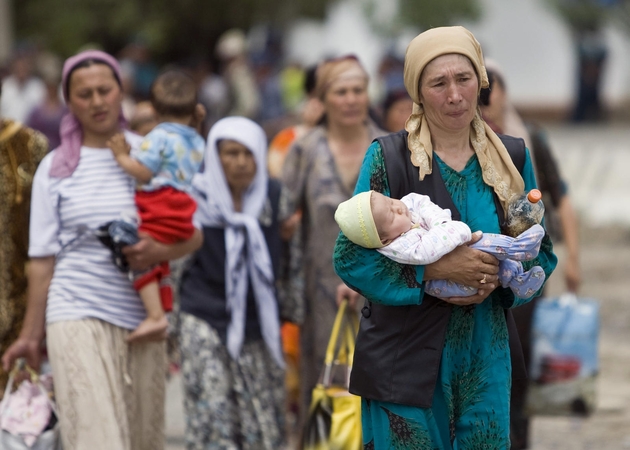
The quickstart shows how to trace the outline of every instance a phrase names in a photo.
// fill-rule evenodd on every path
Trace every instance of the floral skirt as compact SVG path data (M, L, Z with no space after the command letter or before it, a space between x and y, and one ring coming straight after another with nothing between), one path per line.
M244 450L263 449L281 449L285 442L285 395L284 370L277 366L263 341L246 341L236 362L232 359L216 331L205 321L187 313L180 313L180 336L186 429L187 449L240 449Z

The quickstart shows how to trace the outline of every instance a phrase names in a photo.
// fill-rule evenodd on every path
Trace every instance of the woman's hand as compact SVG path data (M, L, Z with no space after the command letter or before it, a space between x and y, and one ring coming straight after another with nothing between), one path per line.
M463 245L458 247L435 262L425 266L424 280L431 280L444 279L480 289L492 291L498 284L499 261L493 256L487 253L471 248L467 245ZM474 233L472 240L467 244L471 244L481 239L481 234Z
M341 304L344 299L348 299L348 306L352 308L352 309L356 309L360 296L358 293L346 285L342 283L337 286L336 295L336 302L338 306Z
M180 258L200 248L203 242L203 236L201 230L195 229L192 237L188 240L169 245L158 242L149 235L141 232L139 233L140 241L133 245L124 247L122 251L125 255L131 269L137 271L143 271L163 261L167 261Z
M126 257L131 269L135 271L143 271L148 269L154 265L166 260L164 256L166 252L166 245L159 242L154 239L149 235L142 232L138 234L140 238L139 242L133 245L124 247L122 251Z
M581 283L581 278L580 269L579 265L578 258L572 258L570 257L566 259L564 270L565 279L567 291L577 294Z
M300 211L296 212L283 222L282 222L280 230L281 238L285 241L289 241L293 235L296 229L300 222L302 216Z
M27 364L36 371L39 371L42 356L41 341L31 338L19 337L5 352L2 357L2 366L5 372L9 372L12 368L16 359L22 357L26 358Z

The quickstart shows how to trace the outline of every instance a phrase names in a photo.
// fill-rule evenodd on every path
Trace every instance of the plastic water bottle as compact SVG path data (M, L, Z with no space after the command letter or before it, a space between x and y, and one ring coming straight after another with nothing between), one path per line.
M506 227L508 235L515 237L536 224L540 224L544 215L545 210L543 205L541 192L537 189L533 189L528 192L511 200L508 206Z

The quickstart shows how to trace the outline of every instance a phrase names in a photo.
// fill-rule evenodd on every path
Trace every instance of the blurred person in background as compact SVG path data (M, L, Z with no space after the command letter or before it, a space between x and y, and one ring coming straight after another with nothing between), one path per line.
M130 64L121 65L121 79L123 94L123 101L122 103L123 115L128 121L133 116L137 102L135 96L135 84L133 68Z
M391 90L385 98L382 108L382 127L389 132L397 132L403 130L407 119L412 113L413 102L404 88L403 90Z
M282 210L282 189L278 180L268 178L266 167L267 140L263 130L258 124L244 117L225 117L211 128L206 146L204 169L193 180L198 207L194 219L203 228L204 244L185 265L180 291L179 335L184 389L185 430L187 449L221 448L226 449L281 449L285 439L285 410L284 365L280 335L280 318L276 282L281 252L280 226L286 215Z
M293 143L300 139L313 129L321 119L324 113L324 108L322 102L315 93L316 75L317 65L311 65L306 71L303 81L303 88L306 98L299 112L299 123L284 129L277 133L273 138L269 146L268 159L268 167L270 175L275 178L280 178L282 173L282 169L286 155Z
M61 121L67 110L61 92L61 61L56 55L49 53L41 53L37 59L38 72L46 87L46 95L44 101L31 112L26 121L26 125L44 134L48 140L50 149L56 148L60 145L61 139L59 134Z
M199 55L195 55L190 59L186 65L191 75L198 82L199 100L205 107L207 113L199 133L205 138L213 124L215 123L226 115L230 105L230 100L229 89L223 77L216 72L215 66L210 59Z
M4 174L0 178L0 256L0 347L3 351L17 339L23 323L27 303L26 299L29 231L29 215L32 181L37 167L48 151L48 144L44 135L34 130L28 128L13 120L0 117L0 173ZM8 377L8 370L0 369L0 396L4 391ZM0 99L2 94L0 87Z
M152 58L151 50L145 41L141 38L137 38L121 50L119 57L122 70L126 77L128 73L132 78L131 85L133 88L133 97L136 101L149 100L151 86L160 71Z
M498 64L494 61L486 59L486 66L491 90L487 105L481 105L483 117L495 132L523 138L526 142L533 156L538 186L542 193L545 207L545 226L552 237L554 244L563 240L566 248L566 258L564 262L564 273L566 290L577 294L581 281L579 258L579 249L578 220L569 197L567 184L561 177L560 171L543 129L535 123L524 123L509 98L504 75ZM530 420L524 411L527 395L527 379L522 382L514 382L511 395L511 437L513 450L529 449L529 430ZM531 302L514 309L513 313L521 341L525 362L528 369L531 359L531 332L533 315L538 298L534 298Z
M564 242L567 252L567 256L564 266L564 274L566 287L569 292L577 292L581 283L581 274L579 260L579 247L578 220L568 192L568 185L561 175L560 169L554 156L544 130L536 123L523 121L509 99L504 75L498 64L490 60L486 64L492 88L489 99L489 104L481 106L483 117L495 131L523 138L529 146L533 155L539 187L543 194L546 210L546 226L552 237Z
M369 93L374 103L378 105L382 104L389 93L397 91L404 91L403 72L403 60L396 55L394 49L389 49L381 58L377 71L377 77L371 84Z
M146 136L158 123L157 115L150 101L142 101L137 104L129 121L129 129L142 136Z
M594 17L574 29L576 45L576 51L578 59L577 70L577 91L576 100L571 119L574 122L595 122L605 119L605 112L602 103L601 89L605 64L609 53L602 24Z
M284 67L280 72L280 80L283 104L289 114L297 114L306 94L304 88L306 72L298 62L291 62Z
M300 366L301 400L300 417L304 419L311 401L311 392L316 384L322 370L326 348L336 313L338 297L349 297L355 304L358 294L346 287L335 273L332 266L332 254L339 229L334 219L334 213L338 205L352 196L362 162L370 142L384 133L369 119L368 74L355 56L349 55L325 61L318 66L316 74L315 94L323 105L323 119L317 127L293 144L284 162L282 178L291 198L292 212L300 210L302 214L300 225L301 253L303 261L292 267L303 266L304 274L303 296L306 306L305 319L300 331Z
M261 107L261 99L253 72L247 54L247 40L244 32L239 29L230 29L222 34L216 45L216 53L222 64L221 74L229 89L230 106L226 114L228 116L242 116L254 119L258 114Z
M11 119L24 123L27 119L32 110L39 106L44 102L46 95L46 87L44 83L34 72L34 51L27 48L21 48L14 51L9 64L10 70L10 74L2 80L2 90L3 94L0 100L0 117Z
M263 53L257 59L254 65L254 71L260 97L261 105L257 118L257 122L259 122L268 136L273 136L286 122L286 111L283 101L280 73L275 64L271 55Z
M297 426L297 420L300 408L299 365L299 348L300 344L299 327L304 318L304 275L301 254L302 250L300 220L301 222L301 211L297 210L287 222L287 233L282 235L286 245L285 250L286 254L291 256L282 260L280 281L283 285L283 294L287 296L286 300L291 306L289 313L293 320L284 322L281 329L283 348L287 365L286 378L288 424L290 428ZM306 95L306 99L301 108L301 123L283 129L274 137L269 146L268 157L268 168L270 176L274 178L281 178L283 165L287 153L293 144L311 131L321 119L325 109L321 101L315 94L315 77L317 65L312 65L307 69L303 82L303 90Z
M119 218L122 211L134 211L134 181L121 170L105 143L113 136L127 127L120 108L123 98L119 64L110 54L89 49L70 58L63 65L62 85L69 112L62 121L60 146L48 154L39 165L33 181L30 228L27 311L19 337L4 353L1 361L7 371L18 357L26 357L28 364L37 370L40 364L40 349L44 337L53 374L63 448L69 450L93 449L152 450L164 447L164 414L166 355L163 334L148 336L145 341L128 344L125 339L145 317L146 312L128 277L116 267L109 250L99 242L96 231L103 223ZM198 229L191 240L169 246L156 242L148 236L141 236L140 243L122 249L131 267L136 270L146 269L161 261L179 258L199 247L203 237ZM139 146L140 137L126 131L125 136L130 145Z

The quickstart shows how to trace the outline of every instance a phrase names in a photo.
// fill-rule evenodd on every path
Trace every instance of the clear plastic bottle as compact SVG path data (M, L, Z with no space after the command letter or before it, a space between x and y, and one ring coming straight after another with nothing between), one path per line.
M508 206L508 210L506 216L506 230L508 235L515 237L536 224L540 224L544 215L545 208L542 199L542 193L537 189L533 189L526 193L522 194L511 201Z

